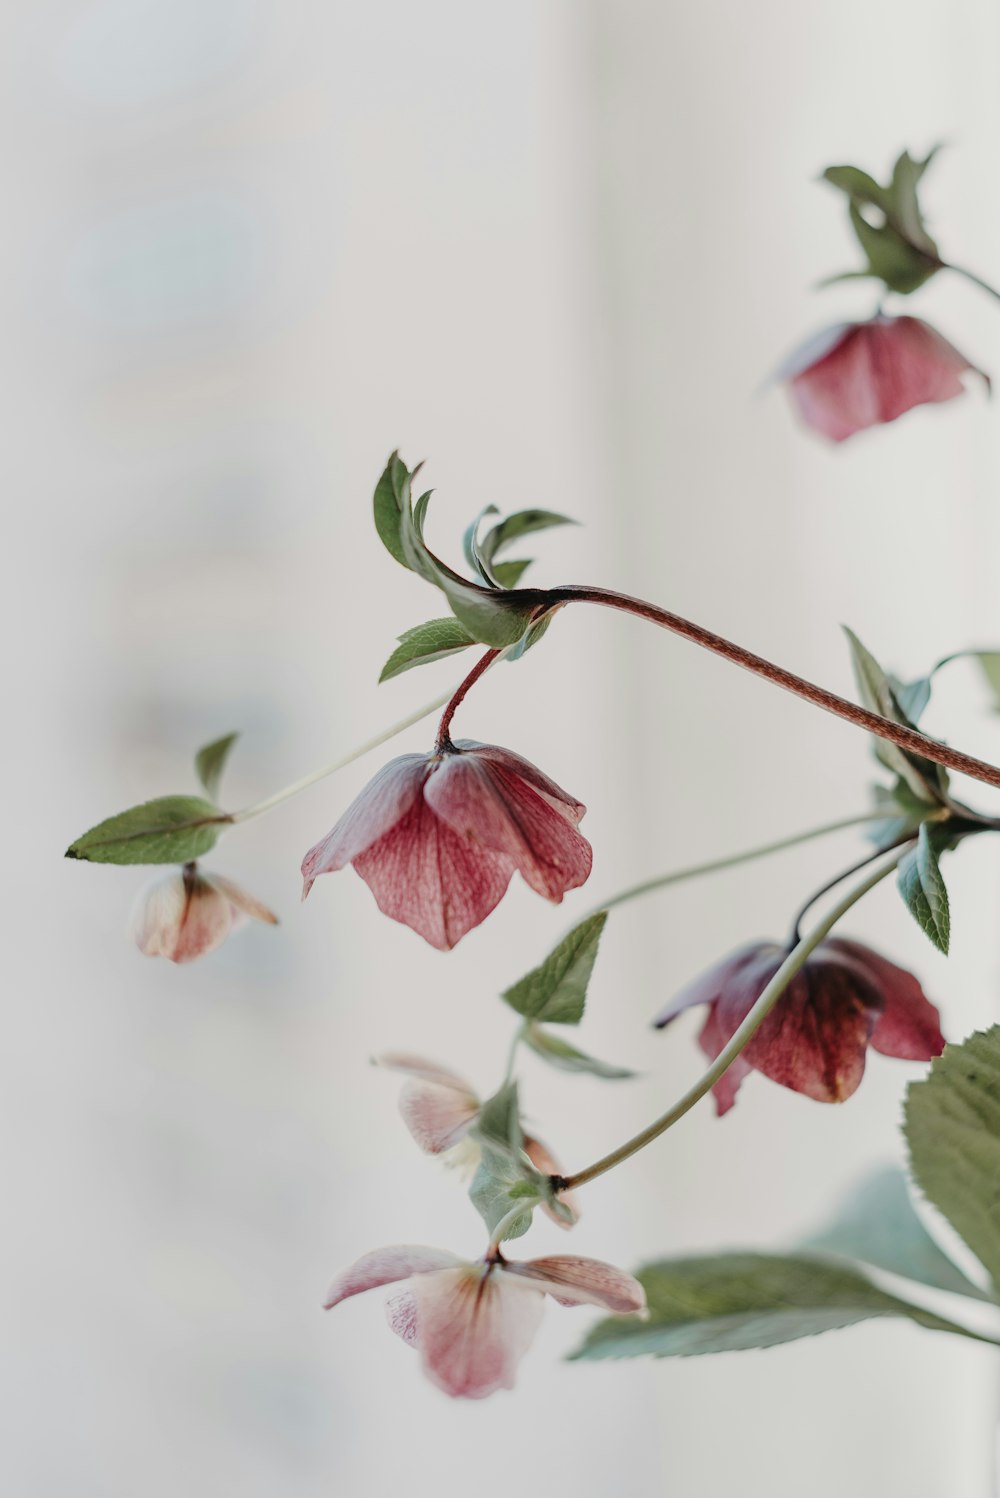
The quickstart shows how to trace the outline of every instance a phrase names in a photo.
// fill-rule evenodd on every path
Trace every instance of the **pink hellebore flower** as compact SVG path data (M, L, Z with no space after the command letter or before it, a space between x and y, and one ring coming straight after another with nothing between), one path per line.
M915 976L858 942L829 937L819 944L743 1051L713 1088L719 1116L730 1110L744 1077L754 1069L780 1084L820 1102L841 1102L853 1094L863 1077L868 1046L885 1055L911 1060L930 1060L945 1047L936 1007L928 1000ZM788 953L777 944L757 943L740 948L684 989L653 1022L660 1029L689 1007L706 1004L709 1010L698 1040L703 1052L713 1060L726 1046Z
M516 868L535 891L558 904L566 891L584 883L591 871L592 849L576 828L586 808L526 760L507 749L461 740L429 754L405 754L386 765L364 789L326 837L308 852L302 864L305 897L319 874L340 870L351 863L369 886L382 912L414 929L438 950L450 949L493 910L502 897Z
M990 379L926 322L910 316L888 317L879 315L867 322L839 324L814 337L793 354L776 376L788 385L791 399L804 423L837 444L871 426L891 422L919 404L944 402L965 393L960 376L970 371L980 375L989 389Z
M441 1156L458 1149L465 1141L479 1114L481 1101L468 1082L454 1072L431 1061L407 1054L393 1053L376 1058L378 1065L408 1074L399 1098L400 1113L412 1137L423 1152ZM524 1135L524 1150L535 1169L547 1176L562 1174L559 1165L544 1143L532 1136ZM579 1209L574 1192L560 1193L560 1201L571 1211L575 1223L579 1218ZM567 1229L574 1224L559 1216L548 1202L540 1202L541 1209L559 1226Z
M130 933L144 955L165 957L178 964L189 962L214 950L251 918L270 924L277 924L278 917L238 885L216 874L204 874L192 863L146 887L138 896L131 916Z
M474 1264L440 1249L394 1245L365 1254L333 1281L324 1306L329 1309L357 1293L406 1279L409 1285L389 1299L386 1308L390 1328L419 1351L426 1374L441 1390L454 1397L483 1398L501 1388L513 1388L519 1362L530 1346L540 1321L546 1292L564 1306L594 1305L617 1314L641 1313L646 1307L643 1287L629 1274L599 1260L569 1256L552 1256L524 1262L508 1261L496 1250Z

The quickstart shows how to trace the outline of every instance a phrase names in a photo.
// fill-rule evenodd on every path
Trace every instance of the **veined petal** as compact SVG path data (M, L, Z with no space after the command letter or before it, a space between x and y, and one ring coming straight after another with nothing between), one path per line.
M474 1094L446 1085L411 1078L404 1085L399 1098L399 1109L405 1123L417 1145L426 1153L439 1154L457 1144L466 1134L479 1113L479 1101Z
M515 865L509 857L469 843L438 818L426 800L426 793L415 801L406 816L375 844L353 859L356 871L368 884L382 912L407 925L440 950L449 949L490 914L506 891Z
M305 898L319 874L340 870L375 843L404 818L417 800L428 769L429 755L410 754L398 757L383 767L361 792L328 834L307 853L302 864Z
M569 1306L586 1304L598 1306L617 1314L639 1313L646 1308L646 1296L642 1285L631 1275L613 1265L593 1259L574 1256L556 1255L525 1261L509 1261L502 1266L502 1274L516 1276L554 1297L561 1304Z
M417 1345L417 1310L416 1303L412 1290L407 1287L388 1298L385 1304L386 1317L390 1329L410 1346Z
M412 1288L416 1309L417 1343L426 1373L437 1386L452 1397L483 1398L501 1388L513 1388L520 1360L531 1345L543 1312L543 1295L525 1294L498 1271L486 1273L483 1266L465 1265L415 1277Z
M501 765L470 754L457 754L446 757L428 780L424 793L425 802L464 842L512 859L528 885L547 898L558 904L566 891L584 883L591 871L592 849L573 824L524 780Z
M415 1276L419 1276L465 1263L460 1257L447 1251L423 1246L395 1245L374 1250L362 1256L333 1280L324 1303L324 1308L329 1309L350 1297L379 1286Z
M653 1022L654 1028L663 1028L684 1011L701 1004L711 1004L716 1000L727 985L735 978L749 962L766 953L779 953L780 949L772 943L755 942L746 944L734 951L686 985L658 1014Z
M389 1052L374 1058L374 1063L379 1066L444 1086L448 1086L475 1097L474 1091L466 1079L450 1069L434 1061L408 1053L397 1053Z
M145 955L165 957L179 964L192 961L216 949L225 941L233 926L233 910L227 898L199 873L178 872L156 882L141 893L133 910L130 933Z
M712 1092L718 1117L722 1117L733 1107L741 1084L753 1069L741 1053L730 1065L713 1087ZM713 1060L721 1053L731 1036L723 1032L716 1013L716 1004L710 1007L698 1039L699 1046L709 1060Z
M206 880L222 892L239 913L261 922L271 924L278 924L278 917L265 905L237 884L218 874L206 875Z
M858 942L841 938L829 938L823 945L852 958L876 982L883 996L884 1006L875 1026L870 1043L876 1051L894 1058L925 1061L939 1055L945 1044L937 1008L927 997L915 975L893 963L874 950Z
M586 813L586 806L567 792L528 760L512 751L502 747L469 740L458 740L455 745L456 749L471 754L487 763L492 763L525 781L556 810L576 826Z

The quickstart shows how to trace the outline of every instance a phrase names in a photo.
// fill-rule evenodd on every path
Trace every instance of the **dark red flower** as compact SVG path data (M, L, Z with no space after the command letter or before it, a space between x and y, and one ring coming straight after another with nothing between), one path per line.
M744 1077L752 1070L821 1102L841 1102L854 1093L864 1073L867 1048L902 1059L929 1060L940 1053L944 1045L937 1009L927 998L915 976L859 942L830 937L818 945L743 1051L713 1089L719 1116L731 1109ZM683 990L653 1022L661 1029L683 1011L701 1003L709 1007L698 1042L712 1060L724 1049L788 953L775 943L754 943L738 949Z
M438 949L450 949L497 906L516 868L532 889L558 904L566 891L584 883L591 871L592 849L576 828L586 808L526 760L504 748L464 740L429 754L404 755L388 763L366 787L325 838L308 852L302 864L305 896L319 874L340 870L350 863L370 887L382 912L412 928Z
M925 321L908 316L896 317L877 316L868 322L839 324L814 337L793 354L776 377L787 383L792 401L805 424L837 443L873 425L889 423L919 404L944 402L965 393L960 376L970 371L979 374L989 387L989 378Z

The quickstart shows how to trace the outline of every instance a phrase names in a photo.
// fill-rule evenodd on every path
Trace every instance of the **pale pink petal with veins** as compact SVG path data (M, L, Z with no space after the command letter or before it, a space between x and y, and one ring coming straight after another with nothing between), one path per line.
M447 1251L424 1246L396 1245L374 1250L362 1256L333 1280L323 1306L329 1309L350 1297L382 1285L465 1263L460 1257Z
M403 819L419 797L422 784L428 772L428 755L411 754L398 757L385 765L367 785L327 835L306 854L302 864L305 898L319 874L341 870L375 843Z
M533 1340L543 1313L543 1295L524 1294L519 1287L512 1287L503 1273L484 1274L482 1265L448 1269L415 1278L411 1286L416 1308L416 1339L426 1373L439 1388L453 1397L480 1399L502 1388L513 1388L518 1366Z
M643 1287L632 1275L606 1262L577 1256L557 1255L525 1261L511 1261L503 1265L503 1274L519 1277L524 1283L549 1294L563 1305L595 1305L617 1314L639 1313L646 1308L646 1296Z

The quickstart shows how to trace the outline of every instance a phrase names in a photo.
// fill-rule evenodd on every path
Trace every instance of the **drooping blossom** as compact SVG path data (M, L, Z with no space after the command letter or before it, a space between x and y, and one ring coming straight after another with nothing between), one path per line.
M474 1169L478 1159L479 1147L469 1134L479 1115L482 1101L464 1078L433 1061L404 1053L388 1053L375 1059L379 1066L404 1073L407 1078L400 1093L399 1109L410 1134L423 1152L445 1158L447 1163ZM537 1171L546 1176L561 1175L560 1166L545 1144L530 1134L524 1134L523 1150ZM579 1218L579 1208L575 1192L560 1193L560 1201L572 1215L572 1222L557 1213L549 1202L540 1202L541 1209L561 1228L570 1228Z
M203 873L193 862L145 887L138 895L131 916L130 933L140 950L147 956L161 956L179 964L189 962L214 950L251 918L269 924L277 924L277 916L238 885L220 875Z
M866 322L838 324L815 336L792 355L775 377L787 384L792 403L805 424L837 444L871 426L892 422L917 405L947 401L965 393L960 376L970 372L979 375L989 388L991 380L930 325L912 316L890 317L879 315Z
M559 1255L525 1261L508 1261L495 1249L479 1262L468 1262L447 1251L417 1246L391 1246L367 1253L334 1279L324 1305L328 1309L363 1291L407 1280L407 1284L386 1302L388 1326L419 1352L425 1373L441 1390L454 1397L480 1399L502 1388L513 1388L519 1362L531 1345L541 1318L546 1293L564 1306L594 1305L616 1314L639 1314L645 1309L645 1293L640 1283L627 1273L599 1260Z
M382 912L417 931L436 949L449 949L490 914L504 894L516 868L534 891L559 904L565 892L584 883L591 871L592 849L576 828L586 808L525 759L504 748L460 740L429 754L409 754L394 759L372 779L326 837L308 852L302 864L305 897L318 876L352 864L371 889Z
M841 1102L853 1094L863 1077L868 1046L885 1055L911 1060L930 1060L944 1048L938 1013L914 975L857 941L829 937L817 946L750 1041L712 1089L720 1117L732 1107L743 1079L754 1069L776 1082L820 1102ZM704 1003L709 1009L698 1042L711 1060L723 1050L787 955L787 950L773 943L754 943L738 949L685 988L658 1016L653 1023L661 1029L688 1008Z

